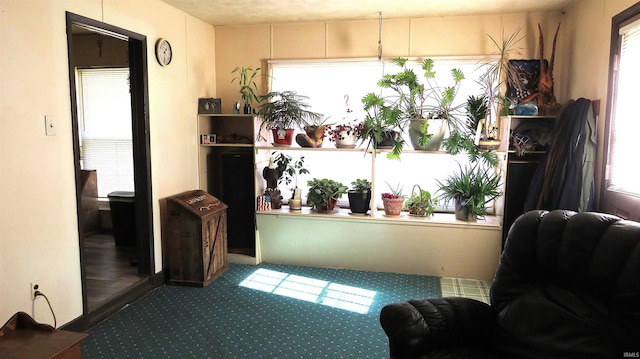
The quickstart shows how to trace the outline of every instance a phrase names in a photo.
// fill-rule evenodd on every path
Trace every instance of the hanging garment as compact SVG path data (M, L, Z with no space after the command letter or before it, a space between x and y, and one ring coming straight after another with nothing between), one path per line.
M576 211L589 209L593 191L593 159L595 148L594 130L595 124L590 100L582 98L575 101L569 101L556 119L555 135L550 148L536 170L530 186L524 210L541 209L553 210L558 209L567 209Z

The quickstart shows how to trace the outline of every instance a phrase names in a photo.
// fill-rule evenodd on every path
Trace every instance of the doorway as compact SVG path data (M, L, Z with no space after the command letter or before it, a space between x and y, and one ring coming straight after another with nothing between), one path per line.
M66 13L69 62L69 70L76 188L78 225L84 316L88 317L89 324L97 322L110 315L152 288L152 277L154 271L150 160L146 47L146 37L136 33L71 13ZM82 168L87 142L83 137L85 111L79 73L81 69L117 68L127 73L129 93L124 95L130 106L124 106L130 114L129 128L130 132L127 156L132 169L132 182L126 192L109 190L109 195L97 191L98 176L95 169ZM131 225L112 223L114 204L120 207L118 216L131 221ZM131 240L123 245L115 240L114 236L123 229L131 233ZM123 203L126 207L124 216L120 216ZM121 53L123 60L112 60L118 57L116 53ZM106 150L108 158L110 150Z

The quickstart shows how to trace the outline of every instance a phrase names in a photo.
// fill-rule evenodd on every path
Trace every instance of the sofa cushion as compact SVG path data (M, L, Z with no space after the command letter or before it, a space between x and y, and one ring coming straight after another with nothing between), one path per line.
M587 294L580 294L555 286L539 286L513 300L498 313L499 328L494 339L495 347L499 349L505 357L532 358L586 358L619 357L621 353L616 343L618 336L616 320L610 317L607 307L595 298Z

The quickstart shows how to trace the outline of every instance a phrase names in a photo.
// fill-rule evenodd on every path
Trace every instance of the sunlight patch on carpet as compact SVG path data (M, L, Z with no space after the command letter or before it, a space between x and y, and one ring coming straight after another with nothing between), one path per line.
M356 287L349 286L317 279L276 271L261 268L255 271L244 279L239 285L244 287L319 304L363 314L367 314L374 299L377 292Z

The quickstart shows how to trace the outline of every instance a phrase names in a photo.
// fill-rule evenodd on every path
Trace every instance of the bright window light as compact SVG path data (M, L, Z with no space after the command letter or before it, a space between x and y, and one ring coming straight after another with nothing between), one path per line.
M363 314L368 312L376 294L375 291L330 282L317 279L264 269L257 269L240 283L240 286L261 291L306 301Z
M616 93L614 128L612 135L612 151L613 157L611 161L611 184L619 190L640 194L640 183L637 179L637 166L628 165L637 162L637 135L640 130L640 124L638 120L636 87L640 76L640 70L637 65L640 60L640 21L637 21L621 29L622 41L622 47L618 72L618 81Z

